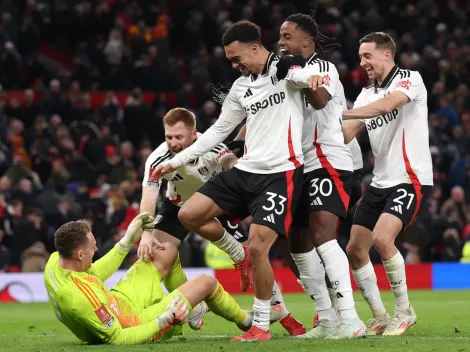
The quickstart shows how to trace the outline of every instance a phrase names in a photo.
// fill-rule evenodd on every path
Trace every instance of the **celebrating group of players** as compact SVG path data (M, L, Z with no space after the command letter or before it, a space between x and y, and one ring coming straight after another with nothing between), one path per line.
M401 335L416 322L416 315L408 300L404 259L394 244L396 236L414 220L432 185L432 164L428 141L427 94L420 73L401 69L394 63L395 45L391 37L381 31L368 34L360 40L360 63L374 84L362 90L351 110L347 110L344 91L334 64L322 59L318 27L313 17L302 14L288 16L280 29L280 57L262 47L259 27L248 21L237 22L226 31L222 39L226 56L242 74L228 91L219 86L214 88L214 97L222 106L220 117L204 134L197 133L195 115L183 108L171 109L163 119L166 140L149 157L146 163L140 214L134 219L122 240L104 257L95 263L90 263L97 246L90 228L84 221L64 224L55 235L56 252L51 257L45 271L46 286L57 317L79 338L87 342L138 343L163 340L181 332L180 325L188 321L191 328L199 329L208 310L235 323L245 332L231 341L258 341L271 339L269 324L278 320L291 335L301 338L345 339L363 337L368 334ZM197 233L231 256L239 273L242 292L253 283L255 294L253 311L244 311L213 277L203 275L188 281L181 267L177 247L190 231ZM268 255L276 239L288 248L292 270L315 305L317 313L313 328L309 331L289 313L274 278ZM366 127L375 160L372 183L358 205L346 254L335 240L338 222L347 216L348 208L356 204L362 195L360 176L362 157L356 137ZM382 303L369 253L373 245L381 257L395 297L395 312L391 318ZM109 292L102 283L118 269L128 251L139 240L139 260ZM356 313L349 272L350 264L356 282L374 314L367 327ZM154 213L163 177L168 181L166 198L154 220ZM222 142L246 119L237 141L226 146ZM248 235L238 223L248 217L251 222ZM239 158L232 152L241 147L243 156ZM170 293L165 297L161 281Z

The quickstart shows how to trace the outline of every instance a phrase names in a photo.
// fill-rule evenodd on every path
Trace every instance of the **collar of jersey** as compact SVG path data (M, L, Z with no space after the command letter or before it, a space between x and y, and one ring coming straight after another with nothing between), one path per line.
M262 72L261 75L265 75L268 73L270 65L271 65L276 56L273 52L270 52L270 53L264 67ZM260 76L257 74L251 74L251 78L253 82L254 81Z
M399 68L396 64L389 73L384 80L381 85L379 85L377 80L374 81L374 87L377 92L378 87L379 88L382 89L387 87L391 82L396 74L399 70Z
M307 65L311 64L311 63L320 58L318 54L318 53L315 52L307 61Z

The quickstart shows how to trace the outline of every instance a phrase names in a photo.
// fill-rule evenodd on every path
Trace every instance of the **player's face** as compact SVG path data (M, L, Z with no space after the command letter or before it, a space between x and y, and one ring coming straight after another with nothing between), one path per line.
M252 71L256 64L256 54L259 48L258 44L249 44L241 43L238 41L236 41L224 47L226 56L232 63L232 67L239 70L243 76L248 76L252 73L257 73Z
M188 126L184 122L180 121L172 126L165 125L165 138L169 148L171 155L175 155L188 147L193 143L197 136L196 130Z
M302 49L307 43L309 39L307 35L301 31L297 29L297 24L293 22L287 21L282 24L280 29L279 38L278 44L281 52L284 55L302 55Z
M83 269L86 270L92 265L93 256L98 249L96 245L96 240L91 232L87 233L88 242L85 246L80 249L79 253L79 257L81 261Z
M392 55L390 51L388 50L377 49L376 44L373 42L369 43L363 43L360 45L359 52L360 64L366 71L368 75L369 79L373 80L381 78L385 71L385 66L387 62L391 59Z

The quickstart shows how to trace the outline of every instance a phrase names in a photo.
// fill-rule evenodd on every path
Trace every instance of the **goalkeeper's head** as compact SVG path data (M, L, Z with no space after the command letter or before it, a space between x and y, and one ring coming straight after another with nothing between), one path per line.
M190 146L197 139L196 118L192 112L183 108L173 108L163 118L165 134L165 139L171 154L173 156Z
M261 43L261 34L260 27L249 21L243 20L235 23L228 28L224 34L222 39L222 43L224 47L226 56L232 63L232 67L239 70L243 76L248 76L251 74L258 74L263 71L268 53Z
M87 270L91 266L93 257L97 250L96 241L92 232L90 224L85 220L69 221L63 225L54 233L54 243L60 257L59 264L62 268L79 272Z

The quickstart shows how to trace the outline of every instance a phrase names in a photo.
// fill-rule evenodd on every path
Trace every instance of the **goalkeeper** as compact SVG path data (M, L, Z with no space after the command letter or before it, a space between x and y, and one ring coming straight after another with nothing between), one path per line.
M144 231L152 231L154 218L147 213L141 213L131 223L124 237L103 257L92 264L92 259L97 249L95 239L88 223L83 220L69 222L61 226L54 235L54 240L57 251L52 254L45 269L45 283L51 304L58 319L65 325L80 339L88 343L137 344L165 340L173 336L177 325L185 323L191 309L204 300L212 312L238 325L241 329L246 330L251 326L252 314L242 309L213 277L206 275L199 275L165 296L161 283L171 272L177 257L177 248L167 242L164 250L154 256L153 262L146 262L137 261L110 291L103 284L119 267L129 251L139 239Z

